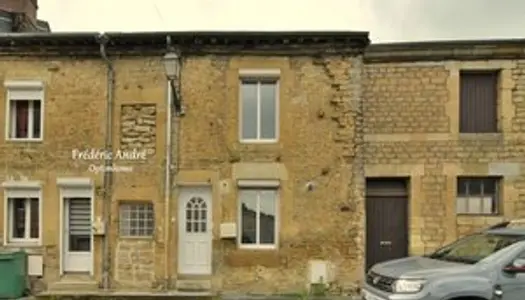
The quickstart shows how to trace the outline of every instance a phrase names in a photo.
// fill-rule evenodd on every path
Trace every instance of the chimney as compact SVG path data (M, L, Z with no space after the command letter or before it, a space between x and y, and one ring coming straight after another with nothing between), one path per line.
M37 17L38 4L38 0L0 0L0 11L3 11L11 13L21 14L25 14L32 21L36 23Z

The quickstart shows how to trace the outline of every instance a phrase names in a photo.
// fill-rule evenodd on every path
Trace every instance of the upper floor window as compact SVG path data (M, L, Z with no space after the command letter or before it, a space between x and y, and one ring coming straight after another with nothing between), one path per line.
M42 111L44 96L42 82L24 81L17 81L15 82L6 82L5 85L7 89L7 110L9 114L6 124L6 134L8 140L18 140L22 141L41 140L43 135L43 115Z
M459 133L494 133L498 131L498 85L499 71L462 71L460 74L460 84L459 129Z
M279 91L277 78L269 76L258 76L241 76L240 87L241 91L240 96L240 106L241 110L240 119L240 140L243 142L276 142L278 139L278 95Z
M456 210L457 214L498 214L500 206L499 199L499 192L500 178L494 177L462 177L457 179L457 187Z

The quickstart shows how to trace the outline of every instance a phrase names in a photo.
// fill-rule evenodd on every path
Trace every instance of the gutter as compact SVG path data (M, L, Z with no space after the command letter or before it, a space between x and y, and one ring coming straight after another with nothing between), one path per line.
M168 79L167 84L166 111L166 126L165 165L165 181L164 185L165 189L164 191L165 201L164 217L165 223L164 233L165 245L164 270L165 284L165 288L168 289L170 284L170 275L169 271L170 261L170 229L171 219L170 221L171 178L171 163L172 159L171 155L172 151L172 108L174 93L171 82ZM166 39L167 49L171 49L171 37L167 35Z
M103 195L103 210L104 230L103 243L102 266L102 285L104 290L109 290L110 286L110 251L109 228L111 213L112 194L113 172L104 172L103 185L104 194ZM100 34L98 37L98 41L100 45L100 54L102 58L107 66L107 85L106 130L105 151L111 153L113 149L113 112L115 72L112 62L109 59L106 52L106 48L109 38L104 34ZM104 164L107 170L113 164L112 155L106 156Z

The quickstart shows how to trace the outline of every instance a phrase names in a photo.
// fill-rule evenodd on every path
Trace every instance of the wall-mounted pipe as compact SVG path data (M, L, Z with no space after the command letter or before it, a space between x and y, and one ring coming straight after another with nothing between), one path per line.
M167 81L166 114L166 125L165 170L165 188L164 192L165 200L165 207L164 214L165 224L164 233L165 245L164 270L165 288L168 288L171 280L169 271L170 267L170 252L171 247L170 234L170 227L171 222L170 217L171 205L171 182L172 140L172 109L174 92L172 88L173 86L170 80ZM171 37L167 35L166 40L168 52L171 48Z
M111 219L112 190L113 176L112 172L104 172L103 185L104 194L103 195L103 209L104 231L103 242L102 265L102 285L104 290L108 290L110 287L110 268L111 264L110 245L111 241L109 240L110 236L109 232ZM115 73L113 65L107 55L106 49L109 39L105 34L100 34L98 38L100 46L100 54L107 67L107 83L106 106L106 124L105 151L113 152L113 119L114 93ZM112 155L107 156L104 163L106 171L113 164Z

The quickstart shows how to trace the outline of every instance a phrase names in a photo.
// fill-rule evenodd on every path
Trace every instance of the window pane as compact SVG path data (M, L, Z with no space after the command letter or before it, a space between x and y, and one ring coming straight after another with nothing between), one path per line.
M40 138L41 132L41 128L40 124L41 120L41 101L35 100L36 101L32 101L33 105L33 120L32 137L35 138Z
M147 220L147 224L146 225L149 230L149 232L148 230L150 236L152 233L153 228L154 224L154 222L153 218L151 218Z
M26 210L25 199L21 198L14 198L10 200L13 206L12 227L12 238L25 238L26 224Z
M467 192L467 190L468 180L464 179L458 179L457 184L457 194L460 195L465 196L463 195L468 195Z
M256 225L257 203L257 195L255 191L240 191L241 205L241 243L246 244L256 244Z
M200 218L198 218L202 221L206 221L207 217L207 213L206 208L202 209L200 211Z
M14 126L14 138L28 138L28 123L29 105L29 101L23 100L17 100L11 102L11 107L12 111L11 112L12 120L11 125Z
M39 201L37 198L33 198L31 199L30 200L30 238L38 238L39 236Z
M120 234L123 236L149 236L153 235L154 225L154 219L153 204L142 204L121 204L120 209Z
M495 179L489 178L483 180L483 189L484 195L495 195L496 193L496 186L497 182Z
M260 218L259 220L260 224L259 228L260 232L260 244L275 244L275 233L276 203L276 192L268 190L266 191L262 190L264 191L260 191Z
M262 82L260 91L261 95L261 116L260 114L261 122L261 139L276 139L276 82Z
M468 187L469 196L470 195L474 195L478 196L482 194L482 182L484 182L480 179L471 179L473 180L469 180Z
M242 108L242 121L241 119L242 137L244 139L257 139L257 119L258 115L257 102L257 84L253 82L243 82L241 86Z
M91 236L89 235L76 235L70 234L69 237L69 251L74 252L87 252L91 250Z

